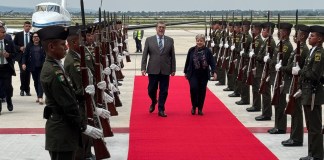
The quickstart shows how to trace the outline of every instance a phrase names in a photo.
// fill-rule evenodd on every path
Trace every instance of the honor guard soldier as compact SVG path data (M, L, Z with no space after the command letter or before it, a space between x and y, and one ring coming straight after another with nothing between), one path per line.
M227 22L225 21L218 21L220 27L219 32L219 49L217 53L217 57L216 64L221 64L223 63L218 61L223 61L223 55L225 54L226 49L224 45L225 45L226 39L226 26ZM214 84L217 86L224 85L225 85L225 69L224 69L221 67L216 67L216 71L217 77L218 82ZM220 55L222 58L219 58Z
M227 73L227 88L224 88L223 91L234 91L234 82L235 84L233 74L229 74L228 69L229 69L228 67L226 71ZM228 44L229 47L233 45L235 44L233 42L234 38L234 22L229 22L228 29L229 33ZM231 53L230 51L227 53ZM230 55L227 56L230 57ZM227 48L229 49L231 48Z
M271 74L267 75L265 75L275 69L273 68L275 67L265 68L265 66L262 72L261 80L259 92L260 94L261 85L263 85L262 79L264 79L264 90L261 94L262 98L262 114L259 116L255 117L256 122L257 121L266 121L271 120L272 113L271 102ZM268 57L271 57L273 52L275 49L276 45L274 40L272 37L272 35L274 31L275 24L271 22L266 22L262 24L263 31L262 29L262 37L264 38L264 42L262 46L261 47L260 53L258 54L256 59L258 63L266 65L265 63L270 63L268 62L267 61Z
M253 37L254 39L252 43L254 43L255 47L253 51L249 53L250 62L248 63L252 63L253 57L255 60L255 66L251 71L254 76L253 75L252 92L253 98L252 102L252 106L246 109L249 112L253 112L260 111L261 109L261 96L258 91L259 90L261 77L264 65L263 58L260 52L261 52L262 46L264 46L264 43L261 37L262 25L263 24L259 22L255 22L253 23L252 24L252 31Z
M62 159L73 160L76 152L79 146L82 142L80 140L82 132L83 133L94 138L98 138L102 137L102 131L84 123L80 113L78 104L71 80L66 74L61 63L61 59L65 56L67 48L65 41L68 35L68 29L60 26L49 26L51 27L46 27L38 31L40 39L47 56L41 72L41 82L46 98L46 106L44 109L44 118L47 119L45 129L45 149L49 151L50 156L52 160Z
M242 30L242 22L235 22L234 25L234 30L235 34L234 45L230 46L232 47L230 48L234 55L234 59L235 67L233 74L234 82L235 80L234 87L234 92L228 95L230 97L240 97L241 86L241 82L239 82L237 81L238 71L237 66L238 68L238 63L240 59L240 55L239 55L241 50L241 46Z
M291 115L292 119L291 120L291 131L289 139L281 142L283 146L302 146L303 142L304 129L303 124L303 113L301 101L301 98L296 98L295 96L295 104L293 113ZM300 68L303 68L307 56L309 52L309 49L306 44L306 39L308 38L309 32L309 27L305 25L301 24L299 24L295 26L295 31L297 32L294 36L294 42L296 43L300 43L300 48L299 52L300 56L298 64ZM299 48L296 48L291 54L289 58L287 66L283 66L279 69L290 75L292 71L292 66L293 68L296 64L297 66L295 56L297 53L297 49ZM296 85L299 82L295 82ZM291 86L293 85L292 83ZM291 93L294 94L296 93Z
M277 46L273 57L271 61L271 65L272 64L276 62L275 69L277 73L282 72L283 78L283 82L279 82L278 79L279 74L276 74L275 78L277 78L274 83L280 84L280 94L278 95L279 103L274 105L275 113L275 121L274 128L267 130L271 134L284 134L286 133L287 125L287 116L284 112L287 104L286 98L286 94L290 93L289 92L289 88L291 83L292 75L287 73L280 70L282 67L286 67L288 63L288 60L293 50L293 48L289 38L291 31L291 29L293 25L289 23L282 22L282 23L277 24L278 29L278 36L280 41ZM280 54L282 54L282 59L280 58ZM273 97L274 99L275 97L275 93ZM275 84L274 84L274 90L275 88ZM279 49L282 48L282 51Z
M217 64L217 60L220 48L219 46L221 38L221 30L222 32L221 28L220 21L217 20L212 22L212 30L213 30L212 34L214 45L212 51L214 52L213 55L215 61Z
M243 33L241 41L241 46L244 48L241 48L240 55L240 57L243 63L241 67L242 67L243 73L242 79L240 80L241 85L240 89L241 87L240 95L241 93L241 100L236 102L234 102L238 105L243 105L250 104L250 86L245 83L247 79L247 71L249 60L249 55L252 39L251 35L249 33L251 22L246 20L242 21L242 33ZM246 36L243 36L244 35ZM244 38L246 39L243 39Z
M301 94L301 102L304 107L305 113L306 122L308 125L308 156L300 158L300 160L323 160L323 145L322 122L322 106L321 106L324 102L324 91L323 84L320 80L323 75L324 71L324 51L323 47L324 35L324 26L311 26L310 29L309 45L313 46L312 47L308 55L305 62L305 66L301 69L298 65L292 68L292 75L301 75L301 82L300 86L301 90L299 97Z

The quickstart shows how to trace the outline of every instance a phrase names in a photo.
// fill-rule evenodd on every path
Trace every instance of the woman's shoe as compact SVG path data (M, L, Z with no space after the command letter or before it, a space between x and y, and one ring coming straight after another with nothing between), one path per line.
M192 108L191 113L193 115L197 114L196 113L196 109L194 108Z
M42 98L39 98L39 104L41 105L45 104L44 103Z
M198 115L203 115L203 114L202 110L198 110Z
M39 103L39 98L37 98L36 101L36 103Z

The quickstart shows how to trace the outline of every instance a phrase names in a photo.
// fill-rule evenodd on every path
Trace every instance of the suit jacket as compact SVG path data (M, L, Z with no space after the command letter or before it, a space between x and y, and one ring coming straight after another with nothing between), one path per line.
M10 70L8 71L3 71L7 73L4 74L2 70L0 70L0 74L12 76L16 76L14 65L14 58L16 55L16 53L13 42L8 40L4 39L4 43L6 52L9 53L9 57L5 59L8 61L8 66L9 64Z
M20 64L22 60L22 56L23 52L21 50L20 52L20 47L24 46L24 31L20 31L22 32L18 32L15 34L14 41L15 48L17 52L17 56L16 54L15 60L19 62ZM29 32L30 38L30 43L32 40L32 36L31 32Z
M35 63L36 63L34 58L35 54L34 51L35 45L33 43L29 43L26 47L25 51L22 57L22 64L26 64L26 69L31 72L35 71L36 65L35 67ZM40 59L40 64L43 64L45 60L46 54L42 46L40 45L42 44L39 44L41 48L40 50L41 54L40 57L39 61Z
M170 75L171 73L176 71L176 63L175 56L174 43L173 39L167 36L164 36L164 48L162 53L160 53L157 40L156 35L149 37L146 39L143 53L142 58L141 66L141 70L145 70L149 74L157 74ZM149 59L148 60L148 55L149 55Z

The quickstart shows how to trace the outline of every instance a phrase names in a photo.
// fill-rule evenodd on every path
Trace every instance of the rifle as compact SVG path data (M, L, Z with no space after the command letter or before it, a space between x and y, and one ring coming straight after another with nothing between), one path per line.
M82 38L80 38L80 50L81 62L80 62L82 77L82 84L84 88L88 86L89 84L88 70L86 66L85 59L85 44L84 46L86 39L85 22L84 9L84 5L83 0L80 0L81 9L82 21L82 30L80 34L81 37L82 35ZM101 139L93 139L93 144L96 157L96 159L100 159L109 158L111 157L103 138L99 138ZM86 109L86 113L88 118L88 123L93 126L98 128L100 127L96 125L93 120L94 116L94 108L91 103L91 96L88 94L84 94L85 100Z
M245 69L244 64L245 66L244 62L244 58L245 57L241 56L239 64L238 71L237 81L242 81L244 72L244 67ZM242 29L243 33L241 45L241 52L245 52L246 36L246 34L243 30L243 23L242 25ZM243 14L242 16L242 23L243 21Z
M113 55L114 60L114 64L115 64L120 67L121 67L122 64L121 63L119 64L118 62L117 55L121 50L120 46L118 46L118 43L116 41L116 37L118 37L117 32L118 31L114 29L115 23L115 21L112 25L112 28L113 26L111 33L110 31L111 36L110 34L111 42L111 46L113 49L112 55ZM116 78L116 82L117 84L117 80L123 79L125 77L122 73L121 70L115 71ZM117 49L114 48L118 47L117 48ZM121 43L121 40L120 41Z
M110 47L108 42L107 44L107 38L108 33L107 28L108 28L106 22L106 14L104 10L104 20L105 32L104 30L102 31L103 41L101 43L102 48L102 52L100 61L102 68L106 68L107 66L107 59L106 61L107 53L111 52L110 51ZM110 111L110 115L113 116L117 116L118 114L118 113L115 106L114 102L107 102L108 110ZM110 83L107 75L104 75L104 81L105 81L107 85L106 86L107 89L105 91L109 96L114 97L112 93L111 95L111 90L109 88L109 83ZM100 63L99 62L95 62L98 63Z
M123 51L123 55L124 54L126 58L126 62L131 62L130 55L128 51L128 42L127 44L128 38L128 25L126 25L126 18L124 14L124 19L122 20L124 20L123 24L122 35L123 49L122 47Z
M260 94L264 94L266 91L266 86L268 85L270 78L270 66L269 62L266 62L264 66L261 78L261 81L259 91ZM269 31L268 29L269 35L269 36L267 40L266 52L267 56L268 54L271 60L272 59L273 53L273 51L271 50L271 46L272 34L271 36L272 29L270 25L269 27ZM268 11L268 23L269 21L270 11Z
M211 42L212 38L211 33L211 26L212 28L211 23L211 13L210 15L210 21L209 25L210 23L209 30L209 38L207 38L208 40L208 46L207 44L208 48L211 48Z
M222 46L219 50L217 62L216 66L219 67L223 66L222 65L222 59L224 52L225 48L224 44L225 46L225 30L223 16L222 14L222 36L220 44L222 43Z
M298 88L299 75L293 75L293 76L289 91L289 99L286 107L285 114L288 114L292 115L294 111L296 103L296 98L294 96L295 93L297 92ZM295 67L297 63L300 64L301 57L300 48L300 40L298 36L298 33L299 29L297 28L298 24L298 10L296 10L296 26L295 24L296 29L295 36L297 39L297 45L296 52L294 56L294 62L293 66Z
M116 53L114 51L110 51L110 48L108 47L107 53L108 61L108 66L111 66L113 62L117 65L116 58L117 60ZM111 48L114 48L114 44L115 44L113 39L115 39L114 34L111 30L110 26L108 26L108 39L107 46L109 46L111 45ZM112 70L112 72L109 76L110 82L114 84L115 85L112 85L117 88L117 76L116 76L119 72L115 70ZM121 101L119 97L119 93L118 91L114 91L113 93L115 100L115 107L119 107L123 105L122 104ZM112 61L111 57L112 57L116 60L114 62ZM108 15L108 21L109 19L109 13ZM115 83L114 83L114 79L115 79ZM109 22L108 23L109 25Z
M207 37L207 20L205 15L205 37ZM209 44L208 39L209 38L206 38L205 45L205 47L208 47L208 42Z
M229 64L228 74L232 74L234 73L235 65L234 61L235 57L234 58L235 54L234 56L234 51L235 50L231 51L230 55ZM234 45L235 47L236 33L234 29L233 28L233 37L231 46L232 45ZM233 18L232 21L234 25L234 11L233 13L233 17L232 15Z
M281 72L280 70L276 72L276 74L274 86L274 91L271 103L271 105L278 105L280 99L279 99L281 91L280 86L282 85L282 81L283 75L282 70ZM283 57L283 52L282 54L283 48L283 43L281 37L280 39L279 46L279 50L277 56L277 62L280 63L278 62L282 61ZM278 14L278 27L279 37L280 35L280 14Z
M227 58L229 53L228 53L230 49L228 44L229 40L229 30L227 30L226 35L226 39L224 36L224 38L226 41L224 45L224 49L225 47L222 60L222 69L223 69L225 70L228 66L228 62ZM225 21L227 22L228 15L226 12L226 19ZM226 27L224 27L224 31L226 31ZM226 23L225 26L227 26ZM225 37L225 34L224 35Z
M252 69L256 68L255 67L256 60L255 56L251 56L253 57L250 57L248 66L247 75L246 85L252 85L253 83L254 76L253 73ZM250 52L254 52L255 48L255 37L256 37L254 33L252 31L252 40L251 49L252 51ZM252 10L251 13L251 27L252 25L251 29L253 27L252 24Z

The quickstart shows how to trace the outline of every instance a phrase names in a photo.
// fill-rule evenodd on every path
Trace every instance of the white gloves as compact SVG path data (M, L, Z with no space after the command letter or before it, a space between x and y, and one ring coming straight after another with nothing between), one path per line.
M85 92L91 95L94 95L95 93L95 89L94 85L89 85L85 88Z
M121 70L120 69L120 67L115 64L111 64L110 69L117 71Z
M211 44L211 47L214 47L215 45L215 43L213 41Z
M128 39L125 39L124 42L125 43L127 44L128 43Z
M120 43L117 45L122 47L123 45L123 43Z
M254 54L255 54L253 50L250 52L249 53L249 57L252 58Z
M235 47L233 44L230 48L231 52L232 51L236 48Z
M279 63L278 62L275 66L275 68L277 72L280 71L281 66L282 68L281 62L282 64L282 60L280 60Z
M111 69L108 67L106 67L102 72L103 74L107 75L107 76L111 74Z
M109 85L109 89L113 92L118 92L119 91L111 82Z
M112 103L114 100L114 98L105 92L104 93L104 101L107 103Z
M85 131L83 132L84 134L89 136L95 139L98 139L102 137L103 136L103 132L99 129L96 128L89 125L87 125L87 127Z
M119 55L117 56L117 60L119 63L122 62L123 58L123 56Z
M264 62L267 63L268 59L270 59L269 55L268 55L264 57Z
M294 75L298 75L298 73L300 70L300 68L298 62L297 62L295 67L292 67L292 74Z
M293 97L298 98L302 95L302 91L303 90L299 89L298 90L293 96Z
M240 53L241 58L244 52L244 50L241 50Z
M210 41L210 36L207 36L206 41Z
M96 107L95 114L105 119L108 119L110 116L110 112L108 110L101 108Z
M117 53L119 52L118 47L116 47L112 50Z
M102 81L98 83L97 86L100 90L102 90L106 89L107 84L106 83L105 81Z
M219 48L222 48L223 46L223 44L221 42L219 45Z
M226 49L230 46L228 44L227 42L224 46Z
M127 55L128 57L129 53L128 51L127 51L123 51L123 55Z

